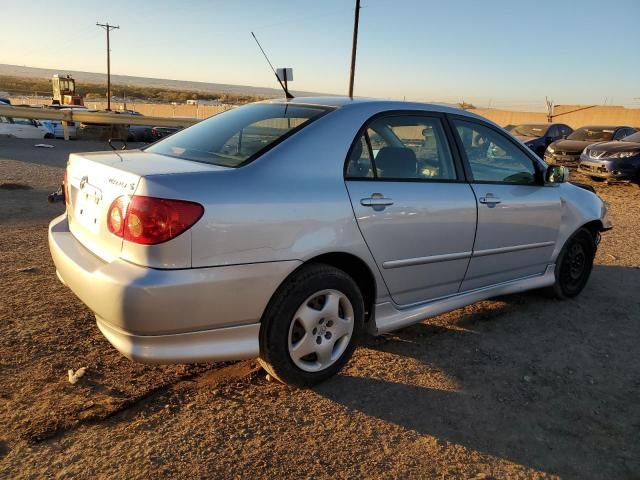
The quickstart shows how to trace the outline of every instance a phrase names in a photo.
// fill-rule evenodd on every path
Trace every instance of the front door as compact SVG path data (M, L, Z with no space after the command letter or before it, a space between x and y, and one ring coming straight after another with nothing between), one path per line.
M462 180L461 163L454 161L442 117L436 116L411 114L389 114L375 119L364 128L352 147L345 171L345 179L358 225L395 303L404 305L426 301L458 292L471 256L476 225L476 201L470 185Z
M557 238L561 219L561 203L557 185L544 185L542 167L518 144L497 129L481 123L455 117L452 121L456 131L461 149L465 153L472 187L478 202L478 224L472 259L461 290L466 291L524 277L543 273L550 262Z

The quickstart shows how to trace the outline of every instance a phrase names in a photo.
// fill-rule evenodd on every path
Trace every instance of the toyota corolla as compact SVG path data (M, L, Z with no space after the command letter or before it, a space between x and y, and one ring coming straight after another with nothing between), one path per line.
M388 332L486 298L544 287L561 299L578 295L588 280L601 231L611 228L605 204L592 192L568 182L566 167L548 166L504 130L474 114L441 106L404 102L322 97L260 102L219 114L141 150L70 154L64 180L66 213L50 222L49 245L59 278L95 313L99 329L121 353L138 361L164 363L258 358L267 371L282 382L310 386L335 374L349 359L360 334Z

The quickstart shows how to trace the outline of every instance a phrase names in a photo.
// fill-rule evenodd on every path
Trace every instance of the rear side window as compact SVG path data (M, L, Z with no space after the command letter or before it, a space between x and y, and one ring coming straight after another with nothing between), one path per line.
M251 104L216 115L189 128L181 131L147 148L146 151L201 162L230 167L237 167L256 158L261 154L279 142L303 128L312 121L329 112L332 108L325 107L275 103L273 104Z
M536 170L533 160L504 135L477 123L455 119L453 121L465 152L472 172L473 180L477 182L495 182L527 185L536 183Z
M453 160L440 119L435 117L408 115L392 115L378 118L372 121L354 143L347 164L345 173L347 178L370 178L390 180L416 179L421 180L453 180L457 178Z

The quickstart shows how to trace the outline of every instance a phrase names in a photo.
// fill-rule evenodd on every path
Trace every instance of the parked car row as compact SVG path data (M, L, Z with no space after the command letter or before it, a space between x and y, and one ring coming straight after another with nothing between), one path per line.
M525 124L516 126L510 125L506 129L549 164L558 164L569 167L577 167L578 171L596 180L640 180L640 132L634 127L615 125L597 125L581 127L575 131L563 124Z

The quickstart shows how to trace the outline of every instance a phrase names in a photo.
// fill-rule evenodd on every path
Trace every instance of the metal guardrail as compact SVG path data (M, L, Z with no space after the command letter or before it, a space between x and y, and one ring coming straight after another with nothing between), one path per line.
M101 112L81 111L76 109L60 110L48 108L20 107L0 105L0 116L34 119L55 120L62 121L64 132L65 130L65 139L68 141L67 122L79 122L89 124L134 125L151 126L174 127L187 127L199 122L199 119L191 118L177 118L146 116L125 114L110 112Z

